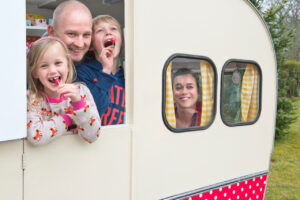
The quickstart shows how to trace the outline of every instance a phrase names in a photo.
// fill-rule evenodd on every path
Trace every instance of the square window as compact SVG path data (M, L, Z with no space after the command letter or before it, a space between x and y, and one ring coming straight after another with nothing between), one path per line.
M166 125L169 129L175 132L179 132L203 129L207 128L212 122L215 114L216 72L213 62L209 59L205 57L197 56L176 54L170 57L166 62L163 73L163 118Z
M221 94L221 116L224 123L229 126L232 126L248 124L253 124L258 118L260 113L260 109L261 76L261 71L259 67L255 62L245 61L232 60L227 62L224 66L222 73Z

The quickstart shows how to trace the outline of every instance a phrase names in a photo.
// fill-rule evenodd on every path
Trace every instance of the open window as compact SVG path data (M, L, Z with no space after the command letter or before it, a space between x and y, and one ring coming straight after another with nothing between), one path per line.
M125 28L125 24L124 15L125 4L124 0L105 0L101 1L95 0L90 0L88 1L82 1L82 3L88 7L91 13L93 18L97 17L99 15L110 15L114 18L120 23L122 35L122 46L120 55L119 60L120 71L123 71L116 75L119 76L123 76L117 80L121 80L119 82L112 85L110 92L110 104L107 109L105 109L101 117L102 125L110 125L121 124L126 123L125 114L125 80L121 78L125 77L125 40L123 36ZM26 41L28 45L33 42L44 36L47 31L47 25L52 24L53 14L56 7L63 2L68 0L51 0L53 1L37 0L34 1L30 0L26 0ZM90 60L94 58L94 52L88 52L82 60L86 61ZM96 82L101 79L93 78L91 82ZM93 93L92 91L93 95L98 92ZM69 45L74 45L70 43ZM89 85L87 85L90 89ZM104 88L108 90L110 89Z
M170 57L166 63L163 72L163 106L162 110L164 123L172 132L179 132L203 129L207 128L212 123L215 113L215 108L216 100L215 96L216 92L216 71L213 62L207 57L189 55L177 54Z
M261 80L262 80L260 68L258 64L252 61L230 60L224 64L222 72L221 93L221 116L224 123L229 126L246 125L255 123L260 115L261 105Z

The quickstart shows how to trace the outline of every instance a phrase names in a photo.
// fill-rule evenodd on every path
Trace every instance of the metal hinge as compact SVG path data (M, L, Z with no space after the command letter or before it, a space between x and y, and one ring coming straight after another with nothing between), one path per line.
M22 155L22 170L24 171L26 168L26 155L24 152Z

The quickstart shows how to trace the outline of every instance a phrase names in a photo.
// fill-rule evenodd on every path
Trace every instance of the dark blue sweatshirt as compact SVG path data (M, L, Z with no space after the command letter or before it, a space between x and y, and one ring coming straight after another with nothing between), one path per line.
M77 75L76 82L81 82L85 83L90 90L92 94L98 110L101 120L102 125L109 125L120 124L124 123L125 94L125 87L124 70L120 67L118 71L115 75L106 73L102 71L102 66L100 62L95 59L86 63L76 66Z

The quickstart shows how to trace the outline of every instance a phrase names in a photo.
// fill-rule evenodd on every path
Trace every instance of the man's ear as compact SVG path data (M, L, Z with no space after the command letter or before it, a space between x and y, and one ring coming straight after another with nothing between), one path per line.
M50 36L54 36L54 30L53 25L48 25L48 26L47 30L48 28L47 32L48 30L48 35Z

